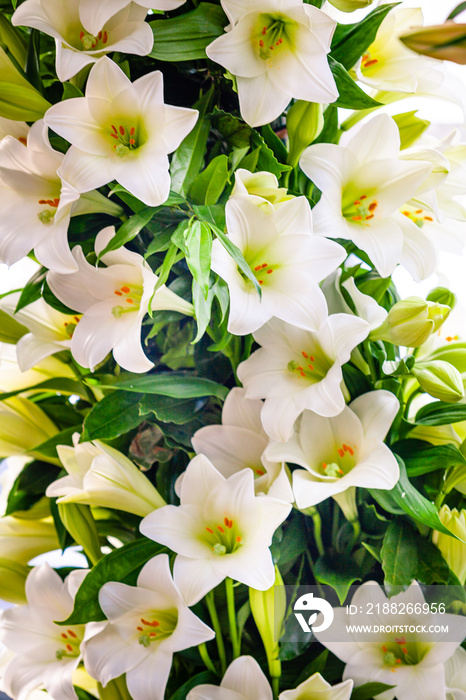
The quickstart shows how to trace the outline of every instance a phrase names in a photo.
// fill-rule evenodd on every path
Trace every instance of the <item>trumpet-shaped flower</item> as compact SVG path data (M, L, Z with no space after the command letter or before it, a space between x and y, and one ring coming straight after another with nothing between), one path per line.
M20 141L23 145L27 145L27 138L29 131L29 127L25 122L12 120L0 116L0 139L1 139L8 135L12 136Z
M349 631L346 608L334 608L334 620L330 629L314 633L318 640L346 664L343 679L353 679L356 687L367 682L381 682L395 687L377 695L381 700L438 700L446 696L444 662L451 657L459 646L466 633L466 622L464 617L451 614L428 613L425 609L425 599L419 586L415 581L406 591L387 599L377 582L369 581L360 586L353 597L352 603L365 612L370 602L375 614L370 616L370 623L383 632L369 634L369 638L360 632ZM410 609L421 609L422 613L402 614L390 611ZM401 625L404 630L414 629L401 634L391 631ZM440 632L428 632L437 625Z
M48 357L38 363L25 371L22 371L18 363L17 358L16 348L13 344L0 343L0 390L6 392L15 391L21 389L26 389L49 379L59 377L67 377L74 380L75 375L69 365L56 358Z
M73 248L73 254L78 270L72 274L48 273L47 281L55 295L64 303L82 315L73 332L70 347L72 354L80 365L94 369L112 349L116 362L129 371L142 372L149 370L153 365L144 354L140 337L142 321L148 310L150 299L154 310L168 309L192 315L192 306L163 285L154 293L154 287L158 279L141 256L124 248L104 254L100 259L108 266L104 268L95 267L87 262L80 246ZM101 253L115 234L115 227L107 227L96 236L95 249L97 256Z
M79 72L84 67L97 61L109 52L118 51L124 53L145 56L151 51L154 39L150 26L144 21L148 10L135 3L127 2L121 9L115 8L104 22L99 23L95 21L96 12L94 8L93 18L88 14L89 23L84 23L81 18L82 11L79 0L69 0L65 3L60 0L27 0L16 9L11 22L16 26L26 26L34 28L54 38L56 47L56 69L59 80L63 82L68 80ZM98 4L94 3L95 9Z
M18 364L21 371L25 372L53 354L70 348L71 339L80 317L76 315L71 316L58 311L46 303L42 297L16 312L16 306L20 296L20 293L13 293L0 299L0 308L28 329L29 333L27 333L20 338L16 346ZM37 379L36 383L42 380Z
M0 402L0 457L5 457L27 453L40 459L41 455L35 452L35 448L55 435L58 431L55 425L42 410L39 406L28 399L16 396Z
M60 459L69 475L52 482L47 488L45 495L52 498L58 497L57 503L78 503L108 507L144 516L159 507L166 505L156 489L138 468L125 456L113 448L98 441L79 444L79 433L73 436L74 447L59 445L57 451Z
M141 570L135 587L116 582L105 583L99 593L99 602L109 621L104 628L84 644L84 654L85 666L89 673L105 687L110 680L126 672L126 682L130 696L135 700L162 700L165 696L165 688L171 669L173 653L212 640L215 633L190 611L182 595L179 576L171 577L168 555L160 554L151 559Z
M455 652L445 663L445 674L447 689L447 700L466 700L466 651L460 646Z
M35 557L43 553L56 550L60 548L58 537L52 518L36 519L25 519L12 516L2 516L0 520L0 557L21 564L26 564Z
M453 537L436 531L433 532L433 541L441 552L449 567L455 574L463 586L466 581L466 510L459 511L455 508L451 509L446 505L443 505L439 512L439 516L442 524L457 537Z
M389 276L401 260L403 247L403 229L396 217L399 208L413 196L432 170L430 162L412 161L403 161L398 158L400 147L399 131L394 121L385 114L380 114L358 128L345 145L317 144L305 150L300 162L302 169L323 192L321 199L313 210L315 231L328 237L349 239L368 254L381 276Z
M236 77L241 115L250 126L258 126L273 121L283 112L292 98L313 102L326 103L335 101L338 97L338 91L327 61L327 56L336 23L317 8L296 0L222 0L222 5L232 24L227 29L227 33L213 41L205 50L209 58L223 66Z
M349 296L357 315L368 323L371 330L381 325L387 317L387 311L375 301L375 299L369 295L362 293L358 288L352 276L341 283L342 269L337 269L334 273L328 276L323 282L321 286L326 298L330 313L337 313L341 312L351 314L353 311L346 301L341 290L343 288Z
M22 700L28 697L29 692L43 686L54 700L76 700L77 696L72 683L72 676L81 659L80 646L84 637L85 625L73 625L68 628L59 625L54 621L66 619L72 612L75 594L87 571L83 570L75 570L63 581L57 573L46 563L32 569L26 582L27 605L23 605L4 611L0 619L0 640L16 654L6 667L3 679L6 692L13 697Z
M208 684L201 684L192 689L188 694L186 700L272 700L272 691L266 677L257 661L252 656L242 656L237 658L229 665L219 686Z
M353 681L350 679L342 682L332 687L319 673L315 673L295 689L283 692L279 696L279 700L349 700L353 689Z
M262 347L238 366L238 376L245 389L245 397L252 399L266 398L261 414L262 424L272 440L285 441L290 438L295 420L306 409L326 417L338 415L344 408L345 402L341 388L342 376L342 364L348 361L353 348L365 339L369 331L369 326L365 321L349 314L333 314L324 320L316 331L310 322L307 328L299 328L274 318L253 334L255 339Z
M97 34L100 27L104 25L115 13L121 10L131 3L131 0L100 0L98 4L92 0L80 0L79 5L79 16L85 28L93 34ZM154 9L164 11L171 11L181 6L187 0L133 0L132 4L145 8L146 12L150 9Z
M277 209L270 203L264 200L259 207L255 197L235 196L226 204L226 219L229 238L240 249L258 282L262 293L260 298L253 283L242 274L235 262L218 240L214 241L212 252L212 268L228 283L230 296L229 332L241 335L252 333L274 316L298 326L306 325L311 318L315 328L326 313L325 300L318 284L324 277L336 269L346 256L346 251L339 245L312 234L311 210L308 201L303 197L297 197L283 204Z
M104 56L92 68L87 82L85 97L70 99L56 104L48 110L45 119L48 126L72 144L65 157L61 171L62 177L69 182L80 192L86 192L115 180L147 205L154 206L162 204L168 197L170 186L167 154L175 150L193 127L198 117L198 111L165 104L163 100L163 77L160 71L148 73L132 83L115 63Z
M0 260L10 265L24 257L33 249L39 261L48 267L66 273L77 268L68 246L67 235L70 216L100 211L118 215L122 209L97 193L80 198L79 193L67 183L63 182L57 172L62 164L64 156L49 145L46 124L41 119L32 126L27 137L27 146L13 135L4 137L0 142L0 191L4 196L3 215L0 222Z
M246 169L238 168L235 172L235 181L231 195L231 198L238 196L249 195L260 207L264 200L271 203L276 209L284 203L295 198L293 195L288 194L287 188L279 187L278 179L274 174L268 171L263 171L252 173Z
M244 469L252 469L254 476L255 494L263 493L290 502L294 501L289 479L283 464L265 458L264 452L270 440L262 427L260 416L263 404L261 400L251 400L244 397L244 389L237 387L231 390L225 401L222 412L222 425L212 425L203 427L195 433L192 439L193 447L198 454L202 453L211 461L222 475L227 478Z
M148 537L169 547L178 554L175 563L175 576L182 575L185 582L183 593L188 604L194 604L226 578L230 577L258 590L265 590L271 587L275 580L274 563L269 549L274 531L285 520L291 509L290 504L267 496L255 496L253 470L245 469L225 479L204 455L198 455L189 464L184 474L180 491L181 506L169 505L159 509L145 518L140 525L141 532Z
M399 402L392 393L384 390L377 390L359 396L336 417L325 418L306 410L298 420L293 436L285 443L274 442L265 450L269 459L287 461L305 468L293 471L293 490L297 507L303 509L316 505L327 498L332 497L338 502L349 520L354 520L357 515L354 493L356 487L390 489L394 487L399 477L398 461L383 441L399 409Z

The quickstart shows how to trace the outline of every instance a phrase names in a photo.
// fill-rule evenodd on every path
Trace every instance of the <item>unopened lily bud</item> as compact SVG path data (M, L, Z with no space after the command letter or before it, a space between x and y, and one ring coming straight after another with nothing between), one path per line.
M397 125L400 133L400 146L402 150L408 148L416 141L417 141L424 132L429 127L430 122L416 116L417 110L392 116Z
M36 448L54 436L58 431L56 427L38 405L27 399L20 397L13 397L0 402L0 457L5 457L27 453L32 456L53 463L58 463L57 459L43 455Z
M374 1L372 0L329 0L330 4L331 4L339 10L345 12L352 12L359 9L367 7Z
M466 372L466 343L462 342L455 342L441 347L429 354L429 359L446 361L452 365L462 374Z
M2 516L0 520L0 557L25 565L33 558L43 553L59 549L60 545L54 524L51 517L41 520L26 519L10 516Z
M456 402L463 398L464 394L462 378L457 369L447 362L439 360L432 360L423 362L417 362L411 371L411 375L415 377L423 390L431 396L445 402L452 403Z
M268 201L275 206L279 205L289 200L294 198L293 195L289 195L286 188L279 187L277 178L274 174L267 171L263 171L252 173L245 169L239 168L235 173L235 182L231 196L242 195L250 195L260 197Z
M1 557L0 558L0 599L16 604L23 604L27 602L25 591L25 582L30 570L29 566Z
M323 111L322 105L301 100L297 100L289 109L286 116L286 123L289 142L289 151L287 159L287 163L295 167L298 163L300 157L303 152L317 137L321 132L324 126Z
M22 33L15 27L11 23L4 14L0 14L0 43L6 46L9 51L17 62L23 69L26 67L27 53L27 45Z
M0 47L0 116L8 119L20 121L35 121L41 118L51 105L26 79L17 69L4 50Z
M448 21L443 24L424 27L416 27L404 35L399 37L402 42L410 49L420 54L443 60L447 60L462 64L466 64L466 24L460 24L453 21Z
M448 306L424 300L419 297L410 297L402 301L396 303L390 310L386 319L383 324L371 332L370 339L375 340L383 340L406 347L418 347L424 343L430 335L439 329L448 316L451 310Z
M433 532L433 542L438 548L449 567L464 586L466 579L466 510L459 511L455 508L451 510L447 505L443 505L439 512L439 517L442 523L446 528L460 539L444 534L435 530Z
M16 344L21 337L28 332L28 329L17 321L4 311L0 309L0 342L11 344Z
M281 664L279 658L279 640L282 633L287 607L285 588L278 567L275 565L275 581L272 587L264 591L249 588L249 595L251 611L266 651L270 675L274 677L279 677L281 673Z
M442 425L438 426L422 425L417 425L414 429L409 432L408 437L414 439L423 440L437 446L456 443L458 447L461 445L461 439L455 431L452 425Z
M84 552L94 565L102 556L100 546L99 536L97 530L96 524L92 516L89 506L75 504L70 502L69 504L57 504L59 515L62 522L65 528L73 538L75 542L83 547Z
M449 306L452 310L455 306L456 302L456 296L453 292L448 289L444 287L436 287L430 291L426 298L427 301L434 302L440 304Z

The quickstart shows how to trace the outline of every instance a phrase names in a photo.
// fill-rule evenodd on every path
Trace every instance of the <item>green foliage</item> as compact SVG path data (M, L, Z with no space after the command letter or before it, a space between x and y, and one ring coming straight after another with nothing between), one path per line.
M156 20L150 23L154 34L154 47L149 55L153 58L162 61L189 61L206 58L205 48L216 38L224 33L224 27L228 24L228 20L220 6L206 2L201 2L195 10L171 19Z
M339 92L339 98L333 104L338 107L357 110L369 109L380 106L380 103L371 97L360 88L350 75L343 65L329 55L329 64Z
M417 540L416 534L410 525L403 520L399 519L395 519L390 524L385 535L381 551L382 562L382 566L385 576L384 582L389 592L391 586L409 586L415 577L418 567Z

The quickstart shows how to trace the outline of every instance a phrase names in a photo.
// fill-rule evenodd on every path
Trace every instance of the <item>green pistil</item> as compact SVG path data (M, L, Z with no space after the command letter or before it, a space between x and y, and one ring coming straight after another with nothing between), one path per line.
M55 214L56 212L55 211L47 210L41 210L37 215L41 223L46 224L46 225L51 223L54 219Z
M391 667L395 666L396 662L397 662L397 658L393 652L388 652L384 654L384 664Z
M322 462L321 467L321 473L327 477L340 478L347 474L354 468L356 461L355 455L356 445L351 445L343 443L338 447L336 447L328 462Z
M97 44L97 37L96 37L89 33L85 32L83 32L81 36L81 40L83 45L84 50L89 50L94 49Z
M112 315L117 318L120 318L122 315L138 311L139 307L140 306L124 307L120 306L122 305L117 305L112 308Z

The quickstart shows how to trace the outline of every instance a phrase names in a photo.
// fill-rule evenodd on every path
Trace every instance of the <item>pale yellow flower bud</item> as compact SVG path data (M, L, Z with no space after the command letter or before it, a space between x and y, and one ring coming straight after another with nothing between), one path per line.
M420 27L414 28L409 32L398 38L410 49L420 54L443 60L447 60L462 64L466 64L466 24L460 24L452 21L448 21L443 24L424 27Z
M44 114L51 105L19 72L6 53L4 49L0 48L0 71L2 86L0 97L0 116L13 120L22 121L35 121L43 117Z
M58 464L58 460L41 455L35 448L55 435L58 431L53 423L38 405L27 399L20 397L14 397L0 402L0 457L5 457L27 453L34 457Z
M373 340L383 340L407 347L419 347L429 338L431 334L437 331L447 318L451 310L449 306L424 300L419 297L410 297L402 301L396 303L390 310L386 319L382 325L372 331L369 337Z
M417 380L423 390L433 397L445 402L452 403L459 401L464 395L463 384L461 376L457 369L447 362L440 360L431 360L429 361L416 363L411 372L411 373Z
M6 46L22 69L26 68L27 52L27 45L22 33L17 28L13 26L9 20L4 14L0 14L0 43Z
M433 535L433 541L440 551L450 568L463 585L466 581L466 544L458 539L434 530ZM466 510L459 511L455 508L451 510L447 505L443 505L439 512L439 516L442 523L445 527L462 540L466 540Z
M429 301L448 306L452 309L455 307L456 301L456 295L452 291L445 287L436 287L430 291L426 298L428 302Z
M274 677L279 677L281 672L281 666L279 658L279 646L278 641L282 633L287 608L285 588L278 567L275 565L275 581L272 587L264 591L249 588L249 596L252 614L264 645L267 657L270 675Z
M400 145L401 149L409 148L424 132L430 124L430 122L416 116L417 110L413 111L394 115L393 118L397 125L400 133ZM437 301L441 301L439 298Z
M287 162L294 167L298 164L299 159L304 149L312 143L322 131L324 124L322 105L301 100L297 100L289 109L286 116L286 123L289 142L289 150Z
M0 599L16 604L22 604L26 603L25 586L25 582L30 570L30 567L12 560L0 557Z
M374 1L372 0L329 0L330 4L331 4L339 10L345 12L352 12L359 9L367 7Z
M59 503L57 505L60 518L64 526L73 538L77 544L81 545L85 553L94 565L102 556L100 547L99 536L97 531L96 524L92 516L89 506L75 504L73 503L65 504Z
M52 518L40 520L19 518L11 516L0 517L0 557L21 564L26 564L33 558L43 553L59 549L60 545Z

